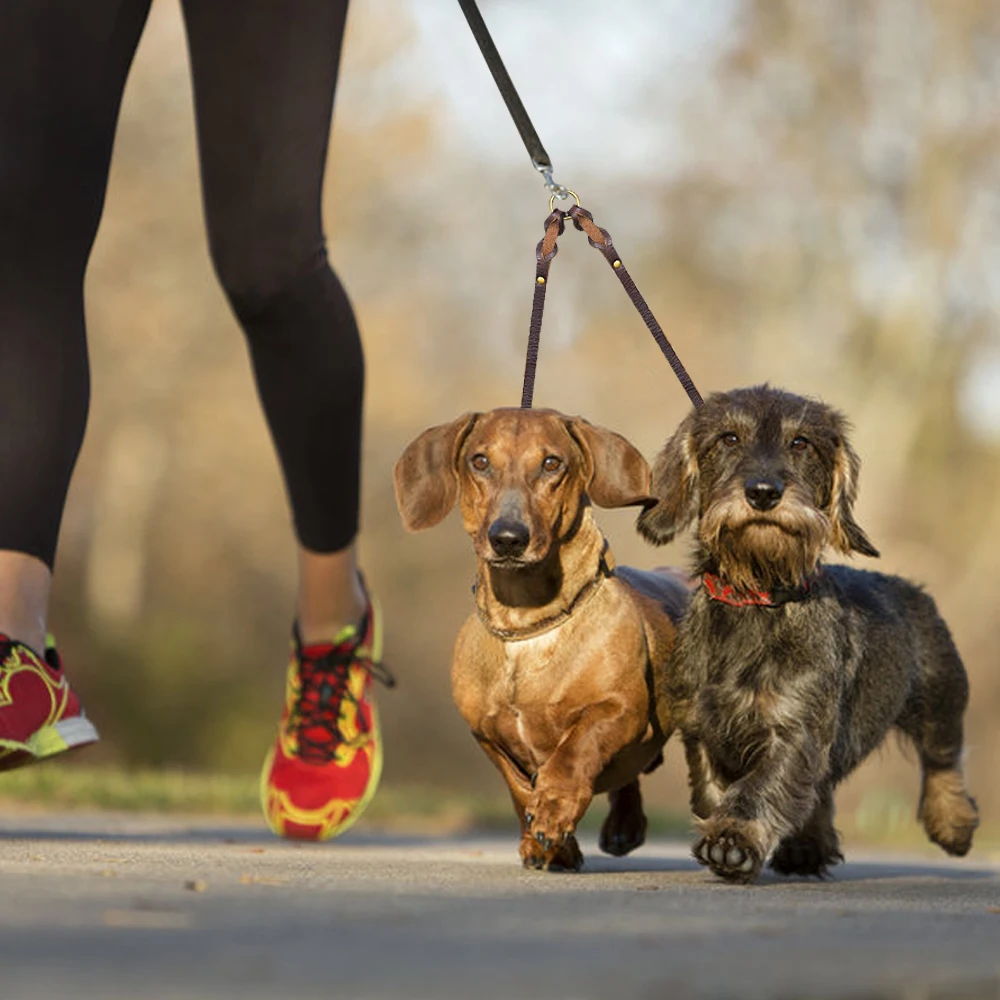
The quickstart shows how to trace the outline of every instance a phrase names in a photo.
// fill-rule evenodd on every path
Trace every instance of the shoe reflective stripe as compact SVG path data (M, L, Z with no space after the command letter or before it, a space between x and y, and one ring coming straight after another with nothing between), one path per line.
M48 757L84 744L96 742L100 739L97 730L86 716L81 714L41 728L27 740L26 749L38 758Z

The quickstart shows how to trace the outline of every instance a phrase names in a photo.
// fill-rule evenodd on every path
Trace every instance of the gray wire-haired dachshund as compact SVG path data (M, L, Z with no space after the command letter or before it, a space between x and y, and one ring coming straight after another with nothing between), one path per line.
M766 861L781 874L821 875L842 857L833 823L833 790L896 726L916 745L923 773L919 816L929 837L951 855L967 854L978 822L977 807L966 791L962 770L963 716L968 700L968 678L948 630L930 597L906 579L819 562L824 549L875 556L879 554L853 516L860 462L847 439L845 418L828 405L765 386L715 394L683 421L653 464L653 492L659 501L640 515L637 529L653 543L664 544L696 520L695 569L702 582L681 625L674 653L674 703L689 765L693 808L702 835L693 848L697 860L728 881L752 882Z

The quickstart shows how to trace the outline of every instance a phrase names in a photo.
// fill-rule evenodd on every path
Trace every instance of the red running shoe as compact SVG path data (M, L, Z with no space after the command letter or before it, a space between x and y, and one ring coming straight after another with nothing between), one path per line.
M27 645L0 633L0 770L6 770L36 761L99 740L98 732L83 711L78 698L72 691L66 679L52 637L48 637L44 661Z
M380 661L382 649L381 611L376 601L370 599L360 625L345 627L333 642L302 645L297 625L293 631L286 689L286 703L275 745L265 759L261 776L261 800L266 819L273 832L284 837L307 840L325 840L344 832L358 819L375 794L382 768L382 752L377 711L373 698L373 679L393 688L395 681Z

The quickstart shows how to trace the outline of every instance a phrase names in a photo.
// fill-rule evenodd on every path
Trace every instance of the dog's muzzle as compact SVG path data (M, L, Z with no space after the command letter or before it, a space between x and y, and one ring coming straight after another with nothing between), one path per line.
M745 496L751 507L759 511L765 511L773 509L780 501L784 492L784 484L775 479L765 478L753 478L746 481L745 486Z
M487 533L489 542L496 555L501 558L516 558L522 555L528 546L530 539L530 531L528 526L519 521L506 518L499 518L490 525Z

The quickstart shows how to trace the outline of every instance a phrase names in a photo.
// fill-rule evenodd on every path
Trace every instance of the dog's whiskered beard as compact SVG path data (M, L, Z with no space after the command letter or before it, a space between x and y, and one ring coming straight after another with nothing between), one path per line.
M702 514L699 529L702 569L716 572L727 582L744 591L800 586L815 570L823 549L828 542L831 528L829 518L813 505L807 492L796 484L789 484L779 504L771 510L764 512L753 510L746 501L742 482L734 484Z

